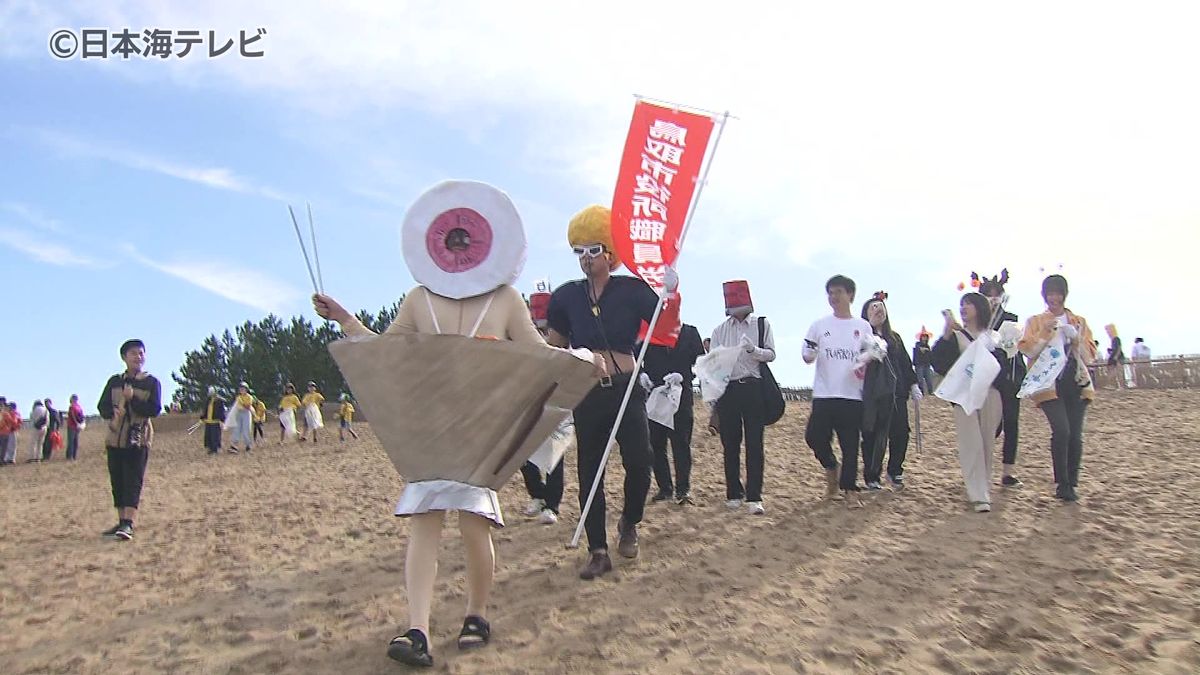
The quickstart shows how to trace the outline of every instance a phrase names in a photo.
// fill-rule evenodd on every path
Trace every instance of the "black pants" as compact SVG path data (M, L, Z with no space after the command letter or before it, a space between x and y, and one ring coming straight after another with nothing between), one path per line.
M887 475L894 477L903 475L905 462L910 435L909 411L907 398L896 398L889 430L889 440L887 470Z
M1015 464L1017 453L1020 405L1020 400L1016 396L1017 386L1010 392L1001 394L1002 410L1002 423L996 434L1004 433L1003 445L1003 464L1010 465Z
M676 497L680 497L690 492L690 477L692 458L690 445L694 426L693 395L689 385L685 383L678 410L674 417L674 430L652 421L649 422L649 437L654 456L654 476L660 492L669 493L673 492ZM668 439L670 441L675 470L675 479L673 484L670 463L667 452Z
M214 453L219 452L221 445L221 438L222 432L221 423L204 423L204 445L210 452Z
M253 439L264 439L264 431L263 427L264 423L261 421L254 421L253 424Z
M764 407L761 381L755 377L739 381L730 381L724 393L718 401L716 407L720 423L720 435L723 448L727 499L742 499L753 502L761 501L762 486L765 460L764 451ZM743 433L746 447L746 484L744 489L741 479L740 462Z
M574 417L578 449L579 502L582 510L593 482L602 469L601 462L608 437L613 427L630 375L624 374L613 377L611 387L595 386L574 411ZM650 484L652 460L646 411L646 391L635 385L616 437L625 471L623 518L628 525L635 525L641 521ZM607 549L606 528L606 501L602 476L585 523L590 551Z
M886 403L879 406L876 416L874 429L862 429L862 450L863 478L865 483L880 483L883 467L883 459L888 446L891 422L895 410Z
M545 503L545 507L558 514L564 490L564 469L565 461L560 461L556 468L546 476L545 482L543 481L540 469L530 461L521 466L521 471L528 493L532 499L541 499Z
M148 449L136 449L107 447L107 460L115 508L138 508L143 484L144 475L148 459Z
M838 467L838 461L834 455L832 447L833 437L836 431L842 457L839 485L842 490L854 490L857 471L860 434L863 412L863 402L849 399L819 398L813 400L812 411L806 430L806 441L823 467L833 469Z
M1088 400L1081 398L1080 389L1072 384L1064 384L1060 381L1057 387L1058 398L1041 403L1040 407L1046 416L1051 428L1051 446L1054 480L1059 486L1077 487L1082 455L1082 436Z
M53 446L51 435L56 429L48 430L43 440L42 456L43 461L47 461L51 458Z

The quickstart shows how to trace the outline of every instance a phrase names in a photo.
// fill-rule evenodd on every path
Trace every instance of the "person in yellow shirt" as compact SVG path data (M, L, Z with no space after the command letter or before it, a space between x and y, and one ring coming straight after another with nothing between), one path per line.
M355 410L351 402L348 394L343 393L340 398L341 404L337 416L340 422L339 427L339 438L340 442L344 442L344 433L349 432L356 441L359 437L352 427L352 420Z
M296 417L295 411L300 408L301 402L295 391L295 386L290 382L285 385L285 392L279 404L280 438L279 444L283 445L285 438L291 438L297 434Z
M252 389L251 394L253 397L253 437L256 444L260 444L264 440L264 430L263 426L266 418L267 411L265 403L255 395Z
M313 431L313 442L318 443L317 431L324 427L321 412L321 406L325 400L323 396L319 391L315 382L309 381L308 390L302 401L303 414L306 427L299 439L303 443L306 439L309 430Z
M209 386L208 391L208 401L205 407L205 414L200 417L204 427L204 445L209 455L215 455L219 453L221 445L222 426L226 418L226 404L219 396L215 387Z

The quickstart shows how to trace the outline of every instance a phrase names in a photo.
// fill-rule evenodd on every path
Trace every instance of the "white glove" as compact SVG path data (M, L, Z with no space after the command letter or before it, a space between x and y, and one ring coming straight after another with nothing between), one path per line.
M653 385L650 377L643 371L639 376L639 384L648 392L653 389Z
M1076 328L1070 324L1060 325L1059 330L1065 341L1069 342L1073 342L1077 339L1079 334Z
M664 288L667 293L673 293L678 289L679 283L679 277L673 266L669 265L665 267L664 281L663 282Z
M679 373L668 373L664 378L664 383L669 386L682 384L683 378Z
M757 347L749 338L748 336L742 335L739 345L745 352L750 353L754 353Z
M919 402L923 399L923 395L918 385L913 384L911 388L911 398L915 401Z

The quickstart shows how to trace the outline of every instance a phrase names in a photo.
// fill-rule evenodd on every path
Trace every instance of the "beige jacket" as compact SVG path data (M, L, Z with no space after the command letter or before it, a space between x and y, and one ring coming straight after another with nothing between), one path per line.
M1081 393L1081 397L1089 400L1094 397L1094 387L1087 369L1087 364L1092 363L1095 357L1095 350L1092 333L1085 319L1069 310L1065 310L1068 321L1079 332L1079 337L1074 348L1077 370L1075 374L1076 380L1080 382L1087 381ZM1050 340L1057 318L1047 310L1028 319L1022 336L1018 343L1018 347L1029 359L1031 366ZM1056 389L1052 388L1031 397L1035 404L1057 399Z

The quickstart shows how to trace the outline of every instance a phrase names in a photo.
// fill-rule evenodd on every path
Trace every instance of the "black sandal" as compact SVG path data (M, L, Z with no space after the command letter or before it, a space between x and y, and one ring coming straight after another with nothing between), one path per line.
M414 628L399 636L392 639L388 647L388 656L392 659L410 666L433 667L433 659L429 651L428 640L422 631Z
M475 616L468 616L464 621L463 627L458 638L458 646L460 650L472 649L486 645L490 640L490 625L486 620L481 617Z

